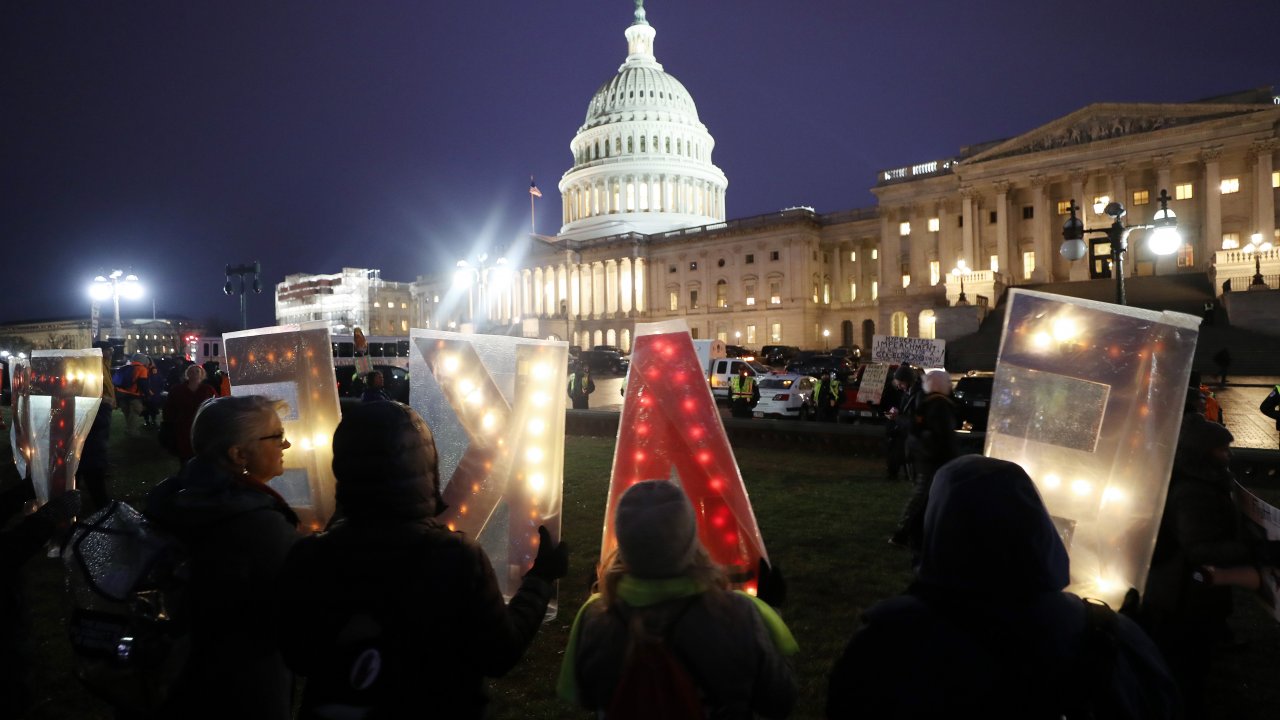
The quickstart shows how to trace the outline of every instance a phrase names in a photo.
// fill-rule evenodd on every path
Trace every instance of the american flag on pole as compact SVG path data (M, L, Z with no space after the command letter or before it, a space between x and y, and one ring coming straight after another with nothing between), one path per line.
M529 189L529 194L534 197L541 198L543 193L538 189L534 180L533 176L531 176L531 181Z

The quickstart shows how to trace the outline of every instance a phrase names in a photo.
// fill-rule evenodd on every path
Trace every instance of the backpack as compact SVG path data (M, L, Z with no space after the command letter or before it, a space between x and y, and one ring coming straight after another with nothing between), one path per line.
M706 709L693 676L678 656L669 641L677 624L691 605L697 600L697 595L687 601L671 620L661 635L655 636L636 632L633 628L629 635L626 657L606 715L611 720L634 720L660 718L667 720L704 720L707 716ZM615 609L625 622L629 620L621 609Z
M119 709L145 713L163 705L184 669L190 648L186 593L189 582L190 551L181 540L157 527L143 515L125 503L115 501L74 525L63 556L73 605L69 625L76 675L93 692Z
M136 366L132 363L128 363L112 370L112 383L114 387L130 390L136 383Z

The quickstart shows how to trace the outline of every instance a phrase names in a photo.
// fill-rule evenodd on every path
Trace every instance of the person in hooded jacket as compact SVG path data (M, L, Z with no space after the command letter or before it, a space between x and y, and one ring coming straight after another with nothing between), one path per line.
M430 429L414 410L394 400L346 405L333 439L333 464L340 518L326 532L301 540L289 555L282 574L278 609L280 642L289 666L307 678L300 719L434 717L460 719L484 717L487 705L484 678L502 676L520 660L542 623L557 580L567 572L567 546L553 543L542 527L537 556L509 604L505 604L488 557L474 541L438 523L434 518L446 508L440 495L436 448Z
M891 540L893 544L907 546L918 556L923 538L923 521L927 502L934 477L940 467L961 454L956 432L958 424L955 404L951 398L952 389L950 377L944 370L930 370L924 376L922 382L923 395L918 401L907 425L906 451L914 485L913 492L904 508L898 528Z
M191 647L188 661L159 717L286 719L291 717L293 679L277 648L271 609L276 579L296 536L297 516L266 482L283 473L283 452L291 446L284 433L280 415L285 404L259 395L213 398L198 408L190 435L195 455L176 476L159 483L147 496L146 513L153 522L183 540L191 554L191 576L187 592Z
M633 484L618 500L614 525L619 549L599 568L596 593L590 597L576 616L561 668L557 689L561 698L607 717L634 641L645 636L662 638L696 683L707 717L725 720L756 717L781 718L788 716L796 702L797 686L788 658L799 648L780 616L760 598L729 590L727 578L699 541L695 512L687 496L676 484L663 480L649 480ZM632 716L662 717L655 709L628 707Z
M1155 646L1133 620L1063 591L1070 579L1067 552L1030 477L1015 463L969 454L944 465L936 475L925 516L923 554L908 593L872 605L830 674L826 712L830 720L853 718L911 718L940 717L1027 718L1097 717L1168 718L1179 716L1178 692Z

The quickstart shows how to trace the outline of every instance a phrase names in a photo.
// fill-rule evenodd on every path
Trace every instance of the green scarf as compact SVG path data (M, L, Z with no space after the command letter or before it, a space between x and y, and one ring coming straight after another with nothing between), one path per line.
M653 580L624 576L618 583L618 598L631 607L647 607L670 600L698 595L706 590L692 579L683 577ZM575 617L557 682L557 694L563 699L576 704L578 700L576 681L576 651L582 619L588 608L600 598L600 594L593 594L586 601ZM759 598L740 591L735 591L751 599L763 621L776 648L785 656L794 655L799 649L798 644L782 619L773 608Z

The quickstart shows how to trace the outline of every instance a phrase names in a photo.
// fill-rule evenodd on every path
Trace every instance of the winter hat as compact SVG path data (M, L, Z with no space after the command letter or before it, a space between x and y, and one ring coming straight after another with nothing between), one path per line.
M391 400L343 406L342 419L334 433L332 467L336 481L336 499L348 517L355 519L428 518L438 515L446 507L439 493L438 458L432 433L420 416L408 406Z
M1188 415L1182 424L1178 440L1178 453L1191 457L1204 456L1214 449L1230 446L1234 439L1232 433L1224 426L1206 419L1201 415Z
M678 576L691 564L698 546L697 528L694 510L684 492L676 484L663 480L650 480L637 483L624 492L618 503L615 519L615 531L621 556L630 574L642 578L662 578Z
M150 357L143 353L137 353L132 356L131 361L145 365L150 362Z
M916 378L914 369L910 365L902 364L893 372L893 379L897 381L910 384L915 382Z

